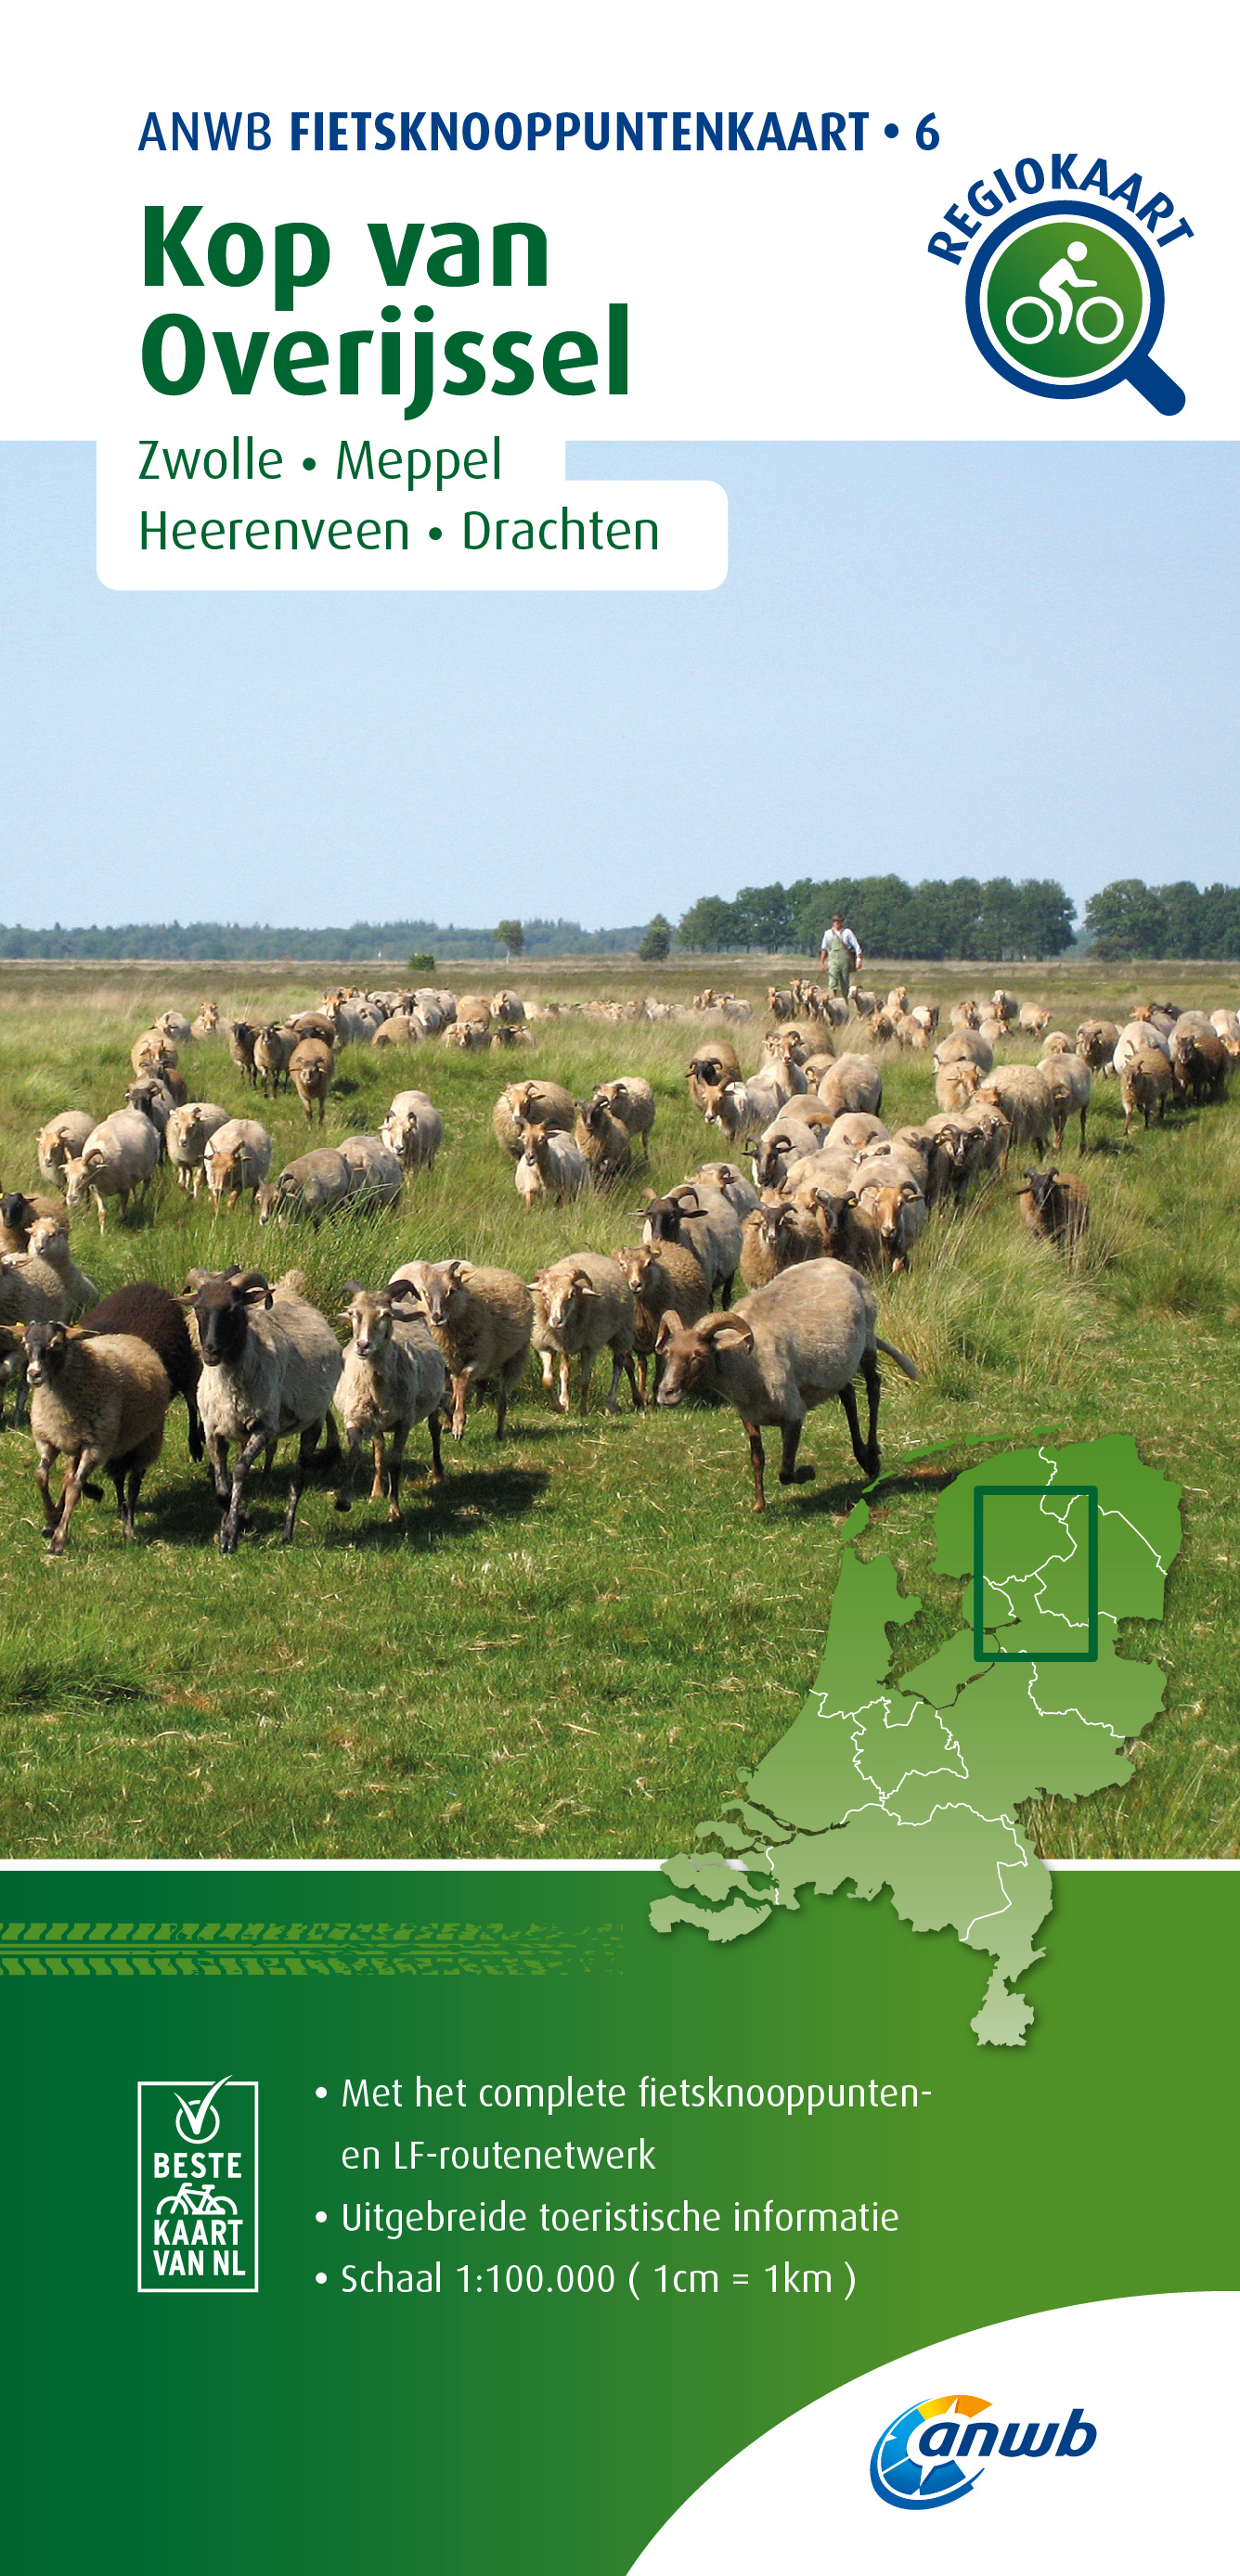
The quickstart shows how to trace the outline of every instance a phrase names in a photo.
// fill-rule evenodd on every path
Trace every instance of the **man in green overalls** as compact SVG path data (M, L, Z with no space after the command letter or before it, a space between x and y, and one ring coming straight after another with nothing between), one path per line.
M853 974L861 971L863 960L860 944L852 930L844 926L842 915L837 912L833 917L830 927L823 935L820 958L820 970L825 968L828 994L847 999Z

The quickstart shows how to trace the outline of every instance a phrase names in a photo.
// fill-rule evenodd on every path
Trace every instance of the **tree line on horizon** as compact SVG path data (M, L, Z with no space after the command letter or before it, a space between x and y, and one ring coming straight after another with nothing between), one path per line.
M758 952L815 957L833 913L840 910L868 955L937 961L1050 959L1080 946L1103 958L1240 958L1240 887L1182 881L1154 887L1135 877L1113 881L1086 900L1079 934L1072 901L1057 880L999 878L907 881L888 875L741 888L735 898L701 897L673 926L661 913L649 924L591 931L564 919L509 920L490 931L414 920L308 930L263 924L168 923L40 930L0 926L0 959L388 962L399 975L412 954L504 963L506 956L633 955L658 963L674 950L713 953Z

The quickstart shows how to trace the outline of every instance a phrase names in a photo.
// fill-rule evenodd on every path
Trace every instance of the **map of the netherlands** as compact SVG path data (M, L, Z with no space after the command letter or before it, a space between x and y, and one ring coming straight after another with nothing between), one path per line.
M934 1572L965 1579L961 1628L926 1662L894 1675L890 1634L914 1619L921 1601L901 1591L889 1558L860 1559L855 1544L870 1516L863 1504L849 1521L818 1682L792 1727L763 1760L724 1817L698 1827L699 1849L664 1864L677 1893L651 1907L656 1930L690 1923L721 1942L758 1930L777 1904L795 1910L800 1889L830 1896L849 1882L867 1900L888 1887L897 1913L918 1931L954 1927L961 1941L994 1963L974 2028L980 2044L1021 2045L1033 2012L1015 1983L1041 1955L1035 1939L1053 1903L1052 1880L1017 1823L1016 1808L1039 1793L1074 1799L1132 1777L1123 1746L1141 1733L1163 1704L1162 1671L1118 1653L1119 1621L1161 1617L1165 1578L1180 1544L1179 1487L1141 1463L1127 1435L1082 1444L1009 1452L957 1478L936 1503Z

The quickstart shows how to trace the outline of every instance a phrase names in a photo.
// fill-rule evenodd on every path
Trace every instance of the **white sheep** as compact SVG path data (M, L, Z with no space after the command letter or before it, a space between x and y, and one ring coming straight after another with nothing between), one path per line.
M165 1146L169 1161L176 1173L178 1187L197 1197L205 1176L204 1157L208 1140L228 1123L230 1113L219 1104L198 1100L173 1109L164 1131Z
M155 1172L160 1153L160 1137L155 1127L141 1112L127 1108L113 1112L93 1129L78 1157L68 1159L64 1168L66 1198L70 1211L87 1205L94 1198L101 1233L106 1223L106 1200L118 1198L122 1217L126 1214L130 1195L147 1184Z
M447 1374L443 1357L420 1316L397 1317L391 1292L372 1293L354 1286L342 1317L351 1327L334 1404L347 1435L346 1467L334 1504L339 1513L350 1510L364 1437L371 1441L374 1475L370 1500L383 1500L387 1470L388 1522L400 1520L399 1495L405 1443L411 1431L426 1420L432 1444L431 1483L442 1482L441 1417L447 1393Z
M91 1113L67 1110L51 1120L40 1130L37 1142L37 1156L40 1175L56 1191L62 1190L65 1163L71 1158L79 1157L97 1122Z
M614 1366L605 1410L614 1414L621 1375L627 1372L635 1410L642 1406L634 1367L635 1299L628 1278L617 1260L592 1252L570 1254L541 1270L529 1285L534 1302L533 1346L540 1356L544 1389L552 1390L554 1358L559 1357L559 1411L569 1412L570 1362L578 1357L580 1409L585 1415L590 1382L596 1359L609 1348Z
M274 1182L264 1182L254 1195L260 1226L265 1226L274 1219L283 1224L292 1216L309 1222L316 1232L325 1217L346 1203L354 1187L354 1168L336 1148L313 1148L284 1167Z
M590 1181L590 1166L574 1137L559 1129L551 1129L537 1122L526 1126L523 1150L514 1173L516 1191L528 1208L544 1197L558 1204L588 1188Z
M383 1141L400 1159L406 1171L433 1170L436 1157L443 1141L443 1120L424 1090L412 1089L397 1093L379 1130Z

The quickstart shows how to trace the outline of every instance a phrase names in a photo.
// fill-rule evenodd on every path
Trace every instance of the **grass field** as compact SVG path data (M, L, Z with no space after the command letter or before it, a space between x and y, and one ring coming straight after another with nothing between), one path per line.
M28 1433L10 1428L0 1442L0 1850L16 1857L650 1855L680 1847L788 1725L816 1672L843 1522L861 1487L838 1406L814 1415L803 1446L819 1477L752 1518L746 1444L732 1411L603 1416L604 1370L586 1421L559 1418L532 1372L497 1448L490 1409L472 1417L438 1497L412 1472L400 1530L363 1499L342 1519L321 1480L306 1489L293 1547L279 1546L287 1472L256 1488L256 1535L229 1561L216 1554L217 1506L188 1457L180 1405L128 1547L108 1509L82 1505L63 1562L46 1559ZM1184 1487L1184 1542L1160 1627L1127 1623L1121 1648L1167 1668L1166 1710L1146 1734L1128 1790L1031 1811L1030 1829L1047 1855L1234 1855L1240 1848L1240 1700L1232 1635L1240 1103L1179 1115L1125 1145L1116 1085L1096 1083L1088 1152L1061 1156L1091 1188L1092 1232L1078 1268L1026 1238L1010 1192L999 1188L924 1236L911 1274L880 1289L880 1329L919 1360L918 1387L885 1370L884 1466L931 1441L954 1445L883 1486L865 1545L889 1552L924 1606L900 1644L910 1663L960 1623L960 1586L926 1576L927 1512L937 1489L992 1442L1008 1447L1046 1426L1068 1440L1121 1430ZM717 1150L684 1091L690 1028L548 1022L520 1057L344 1052L323 1140L376 1129L396 1089L419 1083L443 1110L447 1142L434 1175L413 1177L395 1213L342 1220L315 1237L192 1208L167 1174L128 1222L75 1220L74 1253L102 1290L139 1275L179 1287L190 1264L302 1265L329 1314L347 1277L379 1283L402 1258L463 1256L533 1270L567 1250L637 1241L644 1170L603 1200L527 1215L490 1129L499 1084L528 1069L585 1091L598 1079L645 1072L659 1096L650 1181L666 1188ZM176 969L0 966L0 1179L36 1187L35 1132L57 1110L118 1105L133 1037L165 1006L269 1017L317 998L320 969ZM1096 968L902 970L915 994L950 1000L1001 980L1047 1003L1069 1031L1087 1007L1121 1020L1147 995L1210 1007L1236 999L1236 968ZM758 1017L738 1041L743 1063L757 1058L769 962L729 959L651 969L594 959L509 975L526 995L688 995L708 979L753 997ZM254 1102L221 1044L207 1043L182 1060L191 1091L270 1125L279 1163L308 1142L297 1101ZM885 1069L884 1115L893 1126L934 1107L929 1059L895 1055Z

